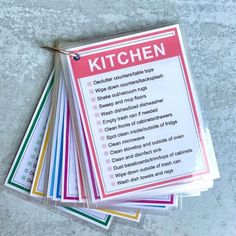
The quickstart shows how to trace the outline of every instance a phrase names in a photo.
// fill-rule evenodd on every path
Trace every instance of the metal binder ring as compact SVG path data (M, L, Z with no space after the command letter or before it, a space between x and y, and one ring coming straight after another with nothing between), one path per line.
M76 53L70 52L63 49L53 47L45 46L41 46L41 48L45 49L51 52L56 52L67 55L73 57L73 59L77 61L78 60L80 59L80 55Z

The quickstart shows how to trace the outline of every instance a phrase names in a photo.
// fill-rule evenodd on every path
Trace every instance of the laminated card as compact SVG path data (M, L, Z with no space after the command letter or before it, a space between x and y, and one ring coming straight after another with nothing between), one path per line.
M102 200L133 196L138 192L165 186L176 183L182 183L191 182L204 176L210 179L211 169L209 162L210 155L207 146L204 127L194 88L179 26L175 25L169 27L153 30L80 46L66 49L79 54L79 61L71 57L61 56L68 90L74 94L72 106L79 111L72 114L74 121L75 132L82 128L77 125L81 119L99 194ZM84 165L83 174L85 179L89 172ZM87 157L81 154L81 160L82 166Z

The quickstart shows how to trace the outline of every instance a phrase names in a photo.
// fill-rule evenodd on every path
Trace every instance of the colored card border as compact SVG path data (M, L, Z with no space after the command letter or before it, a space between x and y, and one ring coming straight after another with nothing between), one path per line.
M181 34L180 30L178 25L168 29L169 30L161 30L163 31L158 30L154 32L150 33L147 32L141 35L125 39L119 40L124 42L125 40L130 41L135 38L141 38L150 35L160 34L169 31L174 31L176 35L179 46L180 52L179 54L183 68L184 75L184 79L187 86L187 93L189 97L191 108L194 118L195 125L197 129L198 133L198 137L200 142L200 147L203 153L203 159L205 162L206 170L196 173L188 174L170 179L157 182L158 183L151 183L136 187L131 188L127 188L124 190L118 190L111 193L107 193L104 188L102 178L99 167L98 161L96 157L96 152L92 143L91 131L88 124L88 119L85 110L82 95L82 91L79 85L79 83L75 82L77 89L77 95L81 104L82 108L81 112L85 118L84 119L86 131L92 152L93 162L94 160L94 165L96 169L96 174L98 178L99 186L100 191L101 189L101 197L105 199L114 196L118 196L125 193L129 193L134 191L157 187L165 184L183 180L209 173L209 166L207 158L205 145L203 141L201 126L199 120L195 103L192 90L189 79L190 74L186 65L187 63L186 57L182 41L180 40ZM79 50L74 50L80 53L92 48L94 49L101 47L100 43L98 46L92 46L84 47ZM73 63L73 59L69 58L69 63L71 71L73 71L72 67ZM111 42L104 44L108 45L112 45L115 43L111 41ZM75 80L78 78L74 78Z
M100 219L96 218L94 218L88 214L83 211L76 208L70 207L61 207L64 208L75 213L87 218L93 221L103 225L104 226L108 226L108 223L109 225L111 218L112 220L112 216L111 215L107 215L106 219L104 221Z
M54 78L53 80L53 75L51 75L44 91L39 101L35 111L32 117L29 125L17 153L8 175L6 179L5 185L10 187L14 187L28 193L31 191L29 189L18 184L13 182L13 178L17 170L19 164L29 143L31 138L34 133L34 130L39 120L40 115L45 105L51 91L53 84Z

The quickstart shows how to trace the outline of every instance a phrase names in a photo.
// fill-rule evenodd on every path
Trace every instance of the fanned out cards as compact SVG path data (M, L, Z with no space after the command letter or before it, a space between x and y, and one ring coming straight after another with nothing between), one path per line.
M55 65L6 180L6 185L35 199L103 227L108 228L113 216L135 221L140 221L141 212L163 215L176 209L180 198L197 196L212 187L214 179L220 178L208 127L204 125L185 50L179 25L175 25L162 28L93 42L59 43L58 47L64 49L55 55Z

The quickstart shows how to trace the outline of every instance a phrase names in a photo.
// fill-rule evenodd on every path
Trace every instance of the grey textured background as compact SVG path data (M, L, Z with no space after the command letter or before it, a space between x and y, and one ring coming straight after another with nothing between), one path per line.
M0 0L0 168L0 235L97 235L109 234L114 236L131 235L205 235L209 236L228 235L236 235L236 160L235 156L236 146L236 65L236 1L195 0L189 1L182 0L174 1L119 1L103 0L97 1L75 0L50 0L35 1ZM38 45L45 44L50 45L55 39L76 40L84 38L92 38L112 34L118 31L125 31L139 28L149 25L170 23L178 22L185 27L190 50L190 56L196 84L204 113L210 127L221 174L221 179L216 181L214 188L198 197L194 198L184 199L182 209L176 212L171 216L145 216L141 224L132 223L122 220L117 220L110 231L106 232L81 221L64 216L19 198L13 194L8 193L2 185L23 135L52 67L52 55L40 49Z

